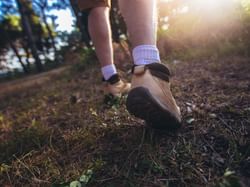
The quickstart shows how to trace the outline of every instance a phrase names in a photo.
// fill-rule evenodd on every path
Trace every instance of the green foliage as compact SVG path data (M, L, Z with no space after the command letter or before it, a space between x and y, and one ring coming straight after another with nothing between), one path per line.
M46 29L42 19L39 16L35 11L33 8L32 2L30 1L25 1L21 0L22 6L24 7L26 16L27 16L32 29L34 35L37 43L37 45L43 45L38 43L42 43L42 39L46 38Z
M89 183L91 179L93 174L93 170L89 169L81 175L79 179L71 182L57 184L53 184L52 187L87 187L85 186Z
M238 177L236 175L235 177L235 172L233 171L231 171L228 169L227 168L223 176L216 185L216 187L242 187L242 185L241 185Z
M78 187L83 187L87 185L92 177L93 173L93 171L89 169L87 171L83 173L81 177L79 178L78 185L80 184L81 186ZM74 184L73 186L71 182L70 187L74 187Z
M125 104L125 103L127 96L128 95L123 95L119 97L118 96L114 96L111 94L107 94L109 95L105 95L104 98L104 104L105 104L109 107L115 108L116 109L120 107L121 105Z
M1 20L0 25L0 33L2 37L0 37L0 48L7 48L9 43L21 38L22 36L22 31L20 23L20 17L15 15L7 15Z
M7 30L20 31L22 31L21 22L20 17L16 15L6 15L2 21L1 21L3 25L3 28Z
M57 184L53 184L52 187L85 187L90 183L94 176L94 172L100 170L105 164L105 162L99 159L97 159L89 165L89 169L86 169L79 178L78 180L75 180L71 182Z
M72 66L72 70L74 71L78 71L79 72L83 71L88 67L89 67L98 63L95 51L93 48L84 48L82 49L78 49L80 54L80 61Z
M96 55L95 50L91 49L93 48L88 49L90 48L86 48L81 52L82 56L82 62L84 62L88 64L93 64L97 62L97 58Z
M8 172L8 171L10 168L10 166L3 163L0 165L0 174L3 174L4 172Z

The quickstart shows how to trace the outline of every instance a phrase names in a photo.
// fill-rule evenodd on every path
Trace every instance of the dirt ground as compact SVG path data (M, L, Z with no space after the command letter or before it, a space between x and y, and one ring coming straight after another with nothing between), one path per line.
M30 88L31 87L37 85L35 86L41 85L50 80L53 79L54 76L59 75L68 68L64 66L53 70L35 75L27 76L29 77L22 78L15 80L2 83L0 83L0 98L7 96L19 91L20 90L25 90Z
M97 66L91 66L82 72L69 68L41 83L19 87L19 80L12 84L18 86L17 92L13 87L11 94L5 94L0 99L0 186L71 186L78 184L82 186L147 186L200 186L247 187L250 183L250 59L238 57L227 57L229 58L187 61L176 61L169 65L173 73L172 82L172 90L177 102L181 108L183 121L182 128L175 132L161 132L150 129L141 121L128 114L124 104L126 97L105 105L102 89L101 75ZM9 89L8 86L1 86L0 94ZM36 80L30 77L31 82Z

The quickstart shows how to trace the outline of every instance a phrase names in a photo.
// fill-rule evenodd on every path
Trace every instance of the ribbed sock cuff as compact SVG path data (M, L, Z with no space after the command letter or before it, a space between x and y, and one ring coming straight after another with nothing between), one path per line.
M154 45L140 45L136 47L135 47L132 52L133 58L135 65L145 65L153 63L160 62L160 57L158 48Z
M107 80L114 75L118 73L117 72L116 68L114 64L110 64L110 65L105 66L101 68L102 73L105 80Z

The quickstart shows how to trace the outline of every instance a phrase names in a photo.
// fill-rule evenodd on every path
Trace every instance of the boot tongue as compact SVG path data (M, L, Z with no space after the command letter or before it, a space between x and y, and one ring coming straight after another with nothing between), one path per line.
M150 64L142 66L134 66L132 72L135 74L142 74L144 73L146 69L148 69L152 75L156 77L166 81L169 82L170 76L170 72L167 66L164 65L160 63L153 63L151 64Z
M154 64L149 64L145 66L149 69L149 70L152 75L156 77L166 81L169 82L170 76L170 72L168 68L164 65L159 63L152 63Z

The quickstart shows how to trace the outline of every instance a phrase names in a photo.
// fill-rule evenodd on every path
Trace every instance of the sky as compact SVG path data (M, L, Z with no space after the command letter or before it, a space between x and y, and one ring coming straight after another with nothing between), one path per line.
M70 33L73 29L74 18L72 14L70 9L68 8L64 10L53 10L48 13L54 15L55 15L59 18L56 19L56 24L58 24L58 27L55 29L58 31L65 31Z

